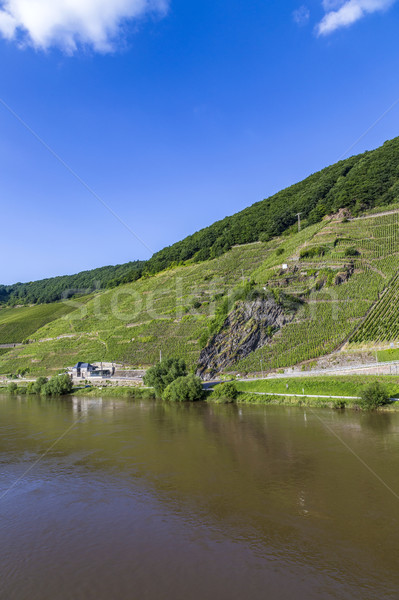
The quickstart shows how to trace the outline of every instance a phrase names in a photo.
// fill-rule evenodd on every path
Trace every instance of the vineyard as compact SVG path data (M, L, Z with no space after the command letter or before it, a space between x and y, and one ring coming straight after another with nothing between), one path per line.
M72 306L62 303L53 303L34 306L27 306L16 308L4 308L0 310L0 344L9 344L22 342L41 327L69 313L73 310Z
M389 288L383 294L380 300L372 309L362 325L354 334L350 339L350 342L355 344L365 342L385 343L392 342L399 340L399 273L391 281Z
M339 349L346 341L350 340L349 348L353 350L363 346L358 343L381 341L390 342L399 340L399 281L398 266L399 244L399 214L393 213L387 215L344 222L332 221L325 225L292 256L287 260L288 268L285 272L274 269L258 270L258 276L270 285L282 287L288 293L306 295L307 301L295 320L277 333L271 343L257 350L234 366L233 371L250 372L282 368L315 359ZM323 248L323 255L320 254L319 248ZM314 252L308 251L316 247Z
M151 364L158 359L161 351L163 356L176 356L184 358L192 368L196 365L201 349L199 339L213 316L218 305L232 290L250 277L252 273L276 247L277 241L266 243L256 243L238 247L211 261L170 269L156 275L107 291L100 292L86 304L76 300L68 301L67 306L73 312L35 331L34 342L21 348L17 348L0 357L0 372L10 372L26 367L39 374L60 370L81 360L92 361L108 360L138 366Z
M339 349L345 344L352 350L377 341L387 343L399 341L398 213L393 212L382 216L374 215L370 218L348 220L342 217L328 218L299 232L274 238L267 242L258 242L235 247L218 258L198 263L190 262L112 289L99 292L86 301L78 300L21 309L4 309L0 314L0 342L32 340L28 345L0 354L0 372L4 373L27 367L38 374L58 371L78 361L113 361L135 366L145 366L157 361L159 354L184 358L191 368L195 368L201 351L204 337L218 309L239 287L248 282L258 290L266 289L300 298L302 303L293 320L275 332L268 342L231 367L231 371L250 372L283 368L313 360ZM39 309L48 313L40 321Z

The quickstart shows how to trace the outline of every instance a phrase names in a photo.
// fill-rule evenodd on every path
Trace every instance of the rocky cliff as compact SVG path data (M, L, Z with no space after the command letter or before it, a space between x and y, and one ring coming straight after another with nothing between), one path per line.
M239 301L226 319L219 333L212 337L205 348L201 352L197 374L206 380L212 379L221 371L269 342L274 334L283 326L293 320L295 315L295 310L287 311L282 304L278 303L273 298L257 299L253 301Z

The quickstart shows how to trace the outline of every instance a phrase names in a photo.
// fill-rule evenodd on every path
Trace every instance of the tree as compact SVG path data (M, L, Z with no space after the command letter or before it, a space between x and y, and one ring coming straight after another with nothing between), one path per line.
M369 410L373 410L379 407L390 403L390 398L389 394L387 390L380 382L376 381L377 382L372 383L363 389L361 393L361 400L360 405L362 409Z
M163 393L163 399L174 402L190 402L202 400L204 397L204 392L201 379L190 373L189 375L180 377L175 380L167 386Z
M183 359L172 358L166 359L149 368L144 377L144 381L145 385L154 388L158 396L161 396L167 386L180 377L183 377L187 375L187 370L185 361Z
M18 388L17 384L14 382L10 382L7 388L7 389L10 394L13 394L17 392Z
M48 379L44 377L40 377L33 383L29 383L28 386L27 392L30 394L40 394L41 392L42 387L48 382Z

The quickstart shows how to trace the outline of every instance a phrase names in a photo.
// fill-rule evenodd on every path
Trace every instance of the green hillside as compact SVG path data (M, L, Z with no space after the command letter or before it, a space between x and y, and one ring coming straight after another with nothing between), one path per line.
M135 366L151 365L161 355L183 357L194 370L200 364L205 376L212 376L222 369L226 372L253 372L296 365L344 348L353 351L368 349L378 342L381 352L399 343L398 295L399 214L399 137L376 150L339 163L278 194L163 250L144 265L135 263L135 268L119 279L112 279L108 270L103 287L90 298L71 300L67 311L57 314L65 304L49 304L42 308L50 312L40 320L40 306L30 308L31 313L15 312L16 320L7 324L7 311L3 312L3 340L15 342L28 338L33 342L0 355L0 372L5 373L28 367L36 373L55 372L78 361L113 361ZM302 211L302 230L298 232L295 214Z
M296 227L297 213L301 213L303 226L311 225L319 222L327 215L336 213L341 208L349 208L353 216L357 216L370 209L386 207L399 200L399 138L387 142L380 148L339 162L274 195L214 224L155 254L145 265L145 270L152 274L168 267L190 259L200 261L215 257L229 250L233 245L249 243L259 240L267 240Z
M43 326L73 311L74 307L66 303L55 303L28 307L28 306L14 308L4 308L0 310L0 345L5 344L21 343Z
M0 357L0 372L8 372L29 366L33 372L42 373L63 368L79 360L109 360L136 366L151 364L157 360L161 350L163 355L184 357L192 368L196 366L203 348L212 338L211 333L223 326L225 305L229 314L239 302L250 303L270 291L276 296L301 299L300 308L291 322L275 330L268 341L241 360L232 363L230 370L243 372L290 366L322 356L339 348L360 330L366 315L377 309L381 300L396 289L399 247L398 230L398 213L394 211L387 215L348 221L342 218L330 218L291 235L237 247L217 258L204 262L182 266L100 293L65 316L42 327L34 335L35 342L13 350Z
M13 305L20 304L53 302L70 295L89 293L96 289L104 289L137 280L143 273L154 274L189 261L202 262L222 255L236 245L268 240L295 231L297 214L301 212L302 228L321 222L325 216L337 213L340 208L348 208L354 217L375 208L380 210L391 205L399 200L399 137L385 143L381 148L341 161L266 199L256 203L242 211L217 222L158 252L147 262L139 261L82 272L75 275L50 278L35 282L19 283L9 286L0 286L0 303Z

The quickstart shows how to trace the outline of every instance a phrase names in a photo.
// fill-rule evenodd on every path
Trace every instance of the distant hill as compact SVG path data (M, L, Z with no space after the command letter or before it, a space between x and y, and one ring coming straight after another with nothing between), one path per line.
M136 261L114 266L108 266L86 271L73 275L60 276L27 283L18 283L11 285L0 285L0 304L7 304L11 306L21 304L38 304L54 302L77 295L85 295L97 290L111 287L137 280L142 274L144 262Z

